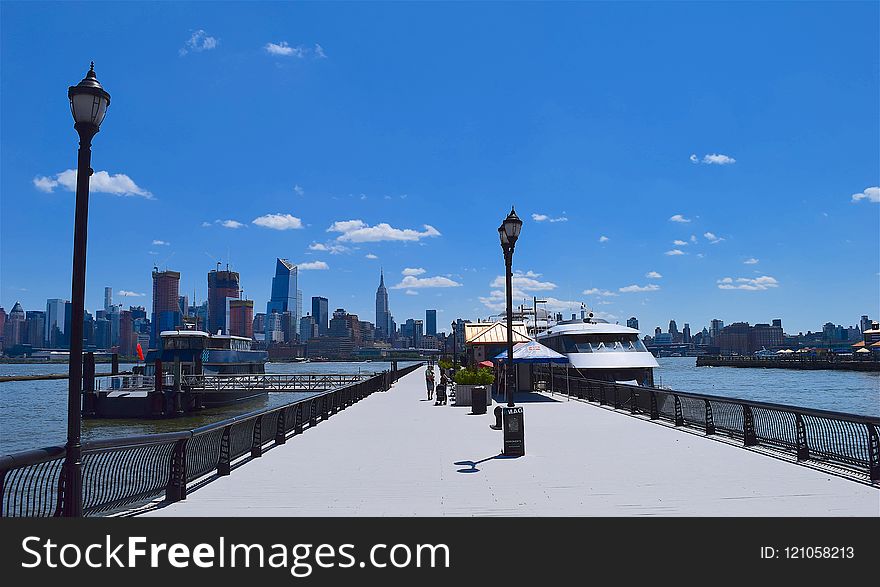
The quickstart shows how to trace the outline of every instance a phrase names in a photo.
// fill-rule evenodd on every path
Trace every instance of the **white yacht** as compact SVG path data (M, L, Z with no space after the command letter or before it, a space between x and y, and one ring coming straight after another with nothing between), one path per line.
M640 339L638 330L617 324L611 324L602 319L594 318L592 313L582 311L580 319L564 320L549 322L546 329L536 334L536 341L568 357L570 368L575 369L582 377L647 386L653 386L653 369L659 366L656 360Z

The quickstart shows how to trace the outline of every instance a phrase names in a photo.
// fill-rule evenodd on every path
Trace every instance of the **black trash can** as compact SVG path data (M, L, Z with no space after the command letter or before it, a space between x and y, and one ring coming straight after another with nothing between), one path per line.
M487 409L486 400L486 388L483 386L476 386L472 388L471 395L471 400L472 414L485 414Z

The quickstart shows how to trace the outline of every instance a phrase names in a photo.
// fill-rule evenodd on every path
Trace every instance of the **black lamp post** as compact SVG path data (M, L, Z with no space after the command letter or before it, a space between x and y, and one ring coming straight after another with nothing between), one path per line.
M82 517L82 469L81 414L83 333L89 186L90 177L94 171L90 168L92 138L98 133L110 102L110 96L97 81L93 61L86 77L76 86L69 87L68 94L71 110L80 139L77 172L72 287L72 320L70 336L68 407L68 435L63 475L62 514L69 517Z
M512 305L512 260L516 242L521 231L522 223L512 206L511 211L499 227L498 231L504 256L506 269L506 303L507 325L507 358L506 381L507 404L509 408L514 406L514 389L515 381L513 375L513 333L512 322L513 318Z
M456 323L454 320L451 324L452 333L453 351L453 373L457 372L457 368L458 364L457 359L456 336Z

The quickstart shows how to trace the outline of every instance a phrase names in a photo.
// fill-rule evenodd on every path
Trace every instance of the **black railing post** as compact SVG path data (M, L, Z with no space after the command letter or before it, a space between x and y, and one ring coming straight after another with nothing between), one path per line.
M287 408L281 408L278 413L278 417L276 422L275 441L275 445L286 444L286 422Z
M173 502L184 500L186 499L186 482L187 478L186 463L186 449L188 439L181 439L176 442L173 449L171 457L169 479L166 489L166 501Z
M262 457L262 416L257 416L255 420L252 439L251 454L252 457Z
M753 413L750 406L746 404L743 404L743 422L744 442L744 446L754 446L758 444L755 427Z
M614 397L613 404L614 409L619 409L620 407L619 386L616 384L612 384L613 396Z
M715 434L715 428L713 414L710 402L709 400L704 400L705 406L705 435L711 435Z
M312 427L316 426L317 422L317 406L315 400L311 400L309 403L310 411L309 425Z
M321 419L326 421L329 417L329 399L326 394L322 396L322 412Z
M224 427L220 445L220 452L217 471L218 476L230 475L230 456L231 452L230 447L230 437L231 425Z
M303 404L299 403L296 407L294 421L294 435L302 433L303 429Z
M880 481L880 440L878 440L878 433L874 424L868 422L869 458L869 475L871 481ZM0 479L0 488L2 488L2 479Z
M804 422L801 414L796 412L796 426L797 448L797 461L809 460L810 456L809 449L806 438L806 431Z
M599 390L599 401L600 405L606 405L607 403L606 387L604 383L598 384Z
M594 391L594 386L592 382L586 381L587 393L587 400L591 402L596 402ZM580 387L584 382L578 385Z
M680 399L677 395L673 395L674 400L675 422L674 421L675 426L683 426L684 422L681 403Z
M649 390L650 398L650 419L655 420L659 419L659 412L657 399L656 394L653 390Z
M637 413L638 409L637 403L638 399L638 391L634 388L629 388L630 396L630 413L633 414Z

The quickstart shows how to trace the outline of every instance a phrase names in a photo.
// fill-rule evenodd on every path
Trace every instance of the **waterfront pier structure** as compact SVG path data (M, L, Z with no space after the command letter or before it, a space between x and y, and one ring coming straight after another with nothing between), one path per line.
M423 372L418 370L395 383L387 393L376 394L349 407L343 415L242 465L242 471L208 482L183 500L142 512L146 516L792 516L880 516L880 496L877 485L841 477L831 470L796 463L795 458L733 443L611 409L547 393L518 395L516 403L525 409L525 425L529 430L529 449L525 457L501 458L502 434L489 428L491 412L481 417L455 406L436 406L425 398Z

